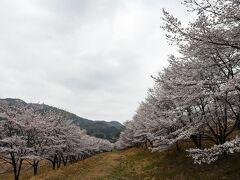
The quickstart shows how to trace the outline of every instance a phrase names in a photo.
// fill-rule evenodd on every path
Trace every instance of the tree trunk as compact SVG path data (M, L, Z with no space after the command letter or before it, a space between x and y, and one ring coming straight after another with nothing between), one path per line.
M52 169L55 170L56 168L56 164L55 160L53 161L52 162Z
M55 170L56 169L56 165L57 157L55 154L53 160L52 159L48 159L52 164L52 169Z
M176 145L177 152L180 152L181 149L180 148L178 141L175 143Z
M65 166L67 165L68 157L68 155L66 158L62 157L64 167Z
M61 158L57 158L57 168L60 168L61 164Z
M39 162L39 160L34 160L33 167L34 171L34 175L37 175L38 168Z
M21 158L19 161L19 166L17 162L15 162L13 166L14 166L14 178L15 180L19 180L20 172L21 172L21 168L23 160Z
M202 135L200 134L196 134L198 135L191 135L191 137L190 137L193 142L198 149L202 149Z

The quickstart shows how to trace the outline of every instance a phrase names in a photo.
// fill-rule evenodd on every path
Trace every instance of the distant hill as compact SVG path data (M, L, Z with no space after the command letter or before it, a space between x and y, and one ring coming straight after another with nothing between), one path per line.
M115 142L118 138L120 134L124 127L123 125L117 122L113 121L109 122L103 121L94 121L86 119L76 116L74 122L80 126L81 128L86 129L88 134L91 135L95 136L95 137L107 139L113 142Z
M124 126L120 123L116 121L107 122L105 121L95 121L80 117L74 114L55 107L43 104L27 103L20 99L17 99L7 98L5 99L0 99L0 103L5 101L6 102L10 105L15 107L28 106L35 108L38 108L39 106L43 106L45 112L52 110L54 111L58 111L62 113L63 113L76 124L87 131L87 134L100 138L107 139L112 142L114 142L118 139L121 132L124 128Z

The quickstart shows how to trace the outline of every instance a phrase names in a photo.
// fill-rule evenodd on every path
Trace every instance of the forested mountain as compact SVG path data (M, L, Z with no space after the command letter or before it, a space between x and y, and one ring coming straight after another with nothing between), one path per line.
M94 121L82 118L77 116L73 114L73 118L75 123L79 125L82 129L86 129L88 134L99 138L102 138L110 140L111 142L115 142L118 138L120 134L120 133L124 128L125 127L121 124L115 121L108 122L104 121Z
M102 138L110 140L111 142L115 142L118 138L120 134L120 133L124 128L124 126L120 123L116 121L107 122L105 121L95 121L80 117L74 114L55 107L43 104L40 105L44 105L46 111L58 111L63 113L70 119L75 123L81 127L81 129L85 129L86 130L88 135L91 135L100 138ZM31 103L27 103L20 99L16 99L9 98L5 99L0 99L0 104L3 100L14 106L23 106L38 107L39 105L39 104Z

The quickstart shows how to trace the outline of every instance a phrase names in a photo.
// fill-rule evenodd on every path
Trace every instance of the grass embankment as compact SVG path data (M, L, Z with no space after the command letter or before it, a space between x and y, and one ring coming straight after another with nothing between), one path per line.
M149 150L134 148L126 150L104 153L97 155L77 163L66 166L56 170L50 170L42 172L36 177L29 177L29 173L23 172L21 179L28 179L37 180L41 179L52 180L86 180L90 179L103 180L107 179L114 180L125 180L131 179L135 180L146 179L174 179L178 180L187 179L240 179L240 167L239 154L231 155L210 165L194 165L191 159L187 157L185 151L177 152L174 148L170 151L159 153L151 153ZM0 178L5 180L10 175L1 175Z

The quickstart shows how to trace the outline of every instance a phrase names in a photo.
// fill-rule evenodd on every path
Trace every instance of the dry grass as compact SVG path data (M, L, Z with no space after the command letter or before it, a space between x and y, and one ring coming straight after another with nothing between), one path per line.
M23 162L22 169L20 175L20 180L24 180L29 179L33 176L33 171L31 166L28 162L24 161ZM51 170L51 163L50 165L48 161L41 161L39 165L38 171L39 173L40 174L44 172L49 172L47 171ZM2 174L0 174L0 180L9 180L13 179L13 173L9 172ZM9 165L5 165L8 166L9 171L10 170L13 168Z
M32 177L31 180L37 180L41 179L52 180L56 179L61 180L70 180L81 179L88 180L103 176L105 176L109 175L118 164L121 157L122 156L117 153L113 153L109 152L110 153L105 153L94 156L77 163L66 166L59 169L43 173L35 177Z

